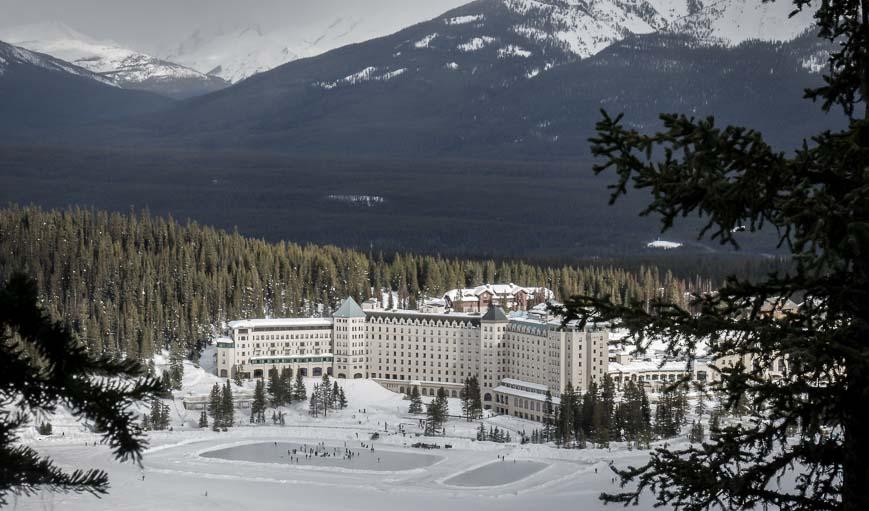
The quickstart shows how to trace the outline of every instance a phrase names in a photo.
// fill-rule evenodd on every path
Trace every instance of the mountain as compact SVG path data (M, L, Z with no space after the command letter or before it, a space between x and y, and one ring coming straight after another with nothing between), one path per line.
M407 0L372 0L368 2L324 2L308 9L306 13L286 12L274 12L262 23L240 23L234 26L205 26L198 28L183 41L161 53L168 60L180 63L213 76L218 76L234 83L260 72L266 71L293 60L315 56L339 47L362 42L387 35L461 5L467 0L428 0L416 2L408 9Z
M142 114L169 107L173 100L150 93L123 89L104 76L53 57L0 42L0 133L5 143L21 140L45 142L44 134L95 123L118 119L125 116Z
M72 63L102 76L123 88L148 91L179 99L203 94L224 88L229 84L219 77L206 75L188 67L132 50L109 41L100 41L80 33L61 23L39 23L0 30L0 40L37 52L47 54Z
M804 18L790 19L775 5L735 0L703 9L692 3L637 0L601 0L585 3L550 0L479 0L389 36L339 48L315 57L298 60L252 77L231 88L193 100L136 124L143 136L167 145L269 149L308 155L348 155L417 157L564 158L583 156L600 108L626 113L635 126L652 129L660 112L683 112L699 115L718 114L722 120L754 126L767 132L775 143L790 143L835 121L801 98L803 89L820 83L816 65L819 49ZM755 39L766 33L768 41Z

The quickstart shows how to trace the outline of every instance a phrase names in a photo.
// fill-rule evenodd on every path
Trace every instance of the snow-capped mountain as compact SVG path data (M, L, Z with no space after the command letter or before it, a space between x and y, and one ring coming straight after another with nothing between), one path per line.
M826 122L816 107L801 99L803 88L815 86L820 79L807 56L817 56L819 49L813 36L804 32L811 26L809 18L787 18L787 11L751 0L729 0L725 9L715 2L709 10L685 0L479 0L393 34L297 60L249 78L219 94L210 95L151 119L141 126L165 144L258 148L308 154L347 154L419 156L570 157L587 154L588 142L601 108L627 114L636 128L647 129L658 125L660 112L685 112L694 115L716 114L723 121L752 126L769 134L771 142L793 142Z
M747 40L778 41L791 40L811 26L811 17L806 11L789 20L791 5L787 2L762 2L755 0L479 0L458 8L479 13L456 16L449 23L485 30L489 27L484 13L496 4L519 17L509 29L532 44L558 45L575 57L588 58L629 34L643 34L660 31L689 33L705 44L735 45ZM342 46L362 42L386 35L420 21L405 16L386 21L379 17L346 16L319 23L312 23L301 28L265 30L256 24L231 29L197 30L165 55L166 59L234 83L256 74L300 58L312 57ZM465 43L468 50L487 44L487 35L482 33Z
M209 76L187 67L126 48L110 41L98 41L61 23L39 23L0 30L0 39L10 44L55 57L86 69L103 77L124 88L151 91L178 98L193 96L221 89L227 85L222 79Z
M0 42L0 138L6 143L18 140L45 143L60 143L64 138L56 136L59 131L73 127L72 131L77 132L78 127L104 121L115 120L125 116L149 113L169 106L173 100L148 92L123 89L106 77L57 58Z
M45 54L35 52L0 41L0 75L4 75L8 71L16 66L31 66L53 72L63 73L96 81L105 85L115 87L116 85L113 81L100 75L83 68Z
M248 25L231 29L197 30L165 55L165 59L180 63L212 76L218 76L230 82L235 83L255 74L272 69L293 60L315 56L333 49L387 35L420 21L410 13L394 13L389 17L371 15L365 16L350 14L307 24L301 27L266 29L257 24Z

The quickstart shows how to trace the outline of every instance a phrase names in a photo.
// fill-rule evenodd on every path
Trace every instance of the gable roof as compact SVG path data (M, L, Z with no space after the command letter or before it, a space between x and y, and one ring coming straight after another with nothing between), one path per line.
M338 309L333 315L333 317L342 318L364 318L366 317L365 313L352 297L347 297L341 304Z
M487 312L481 317L481 321L508 321L508 318L504 312L500 307L493 306L488 308Z

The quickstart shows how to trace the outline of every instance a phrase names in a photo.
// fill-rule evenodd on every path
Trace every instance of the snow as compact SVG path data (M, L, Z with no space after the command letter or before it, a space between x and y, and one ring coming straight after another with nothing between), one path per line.
M485 15L479 14L477 15L469 15L461 16L450 18L444 20L445 24L450 25L459 25L477 22L485 19Z
M496 392L523 398L528 399L532 399L540 401L546 399L542 394L516 389L511 387L500 385L493 390ZM560 402L560 398L552 397L553 404L558 405Z
M459 69L459 65L455 62L450 62L445 64L445 68L449 69L450 70L457 70Z
M647 248L656 248L660 249L669 250L679 248L683 246L682 243L668 241L662 240L656 240L647 244Z
M243 328L271 327L294 326L309 326L313 327L320 326L332 327L332 320L327 318L269 318L265 319L252 319L232 321L227 324L230 329Z
M136 84L151 80L193 79L208 80L205 75L189 68L129 49L111 41L101 41L81 33L61 23L40 23L9 28L0 31L0 40L37 52L50 55L103 76L109 81L120 84Z
M437 37L436 33L426 36L413 44L415 48L428 48L431 42Z
M286 426L248 424L246 411L236 413L236 425L224 433L196 427L200 412L184 410L180 403L183 396L208 394L213 384L224 381L189 362L184 363L183 387L169 403L172 431L149 432L150 446L143 455L142 466L114 461L107 446L93 444L100 439L62 409L49 419L56 434L42 437L31 426L22 432L22 440L67 470L93 468L108 471L111 484L110 493L101 499L88 495L53 494L45 489L30 497L19 497L14 504L17 510L61 509L71 511L99 509L212 511L216 509L283 509L290 503L293 507L338 510L412 509L422 511L506 510L535 508L600 509L599 492L617 490L608 467L610 462L621 468L640 465L648 459L648 450L630 450L625 443L613 443L611 449L558 449L551 445L518 444L519 432L541 428L541 424L509 416L490 416L478 422L452 417L446 424L445 436L422 437L417 416L406 414L408 401L370 380L337 380L347 395L350 407L323 417L311 417L304 402L284 407ZM474 440L481 422L486 429L497 427L510 433L513 443L501 444ZM322 444L331 456L290 462L286 451ZM169 366L166 355L154 357L158 373ZM637 511L652 511L651 498L641 498ZM457 415L461 407L458 399L449 399L450 414ZM340 454L345 445L359 456L346 461ZM437 449L418 449L411 446L418 441L438 445ZM309 393L318 380L305 379ZM255 382L246 381L243 390L251 391ZM203 361L212 357L213 345L203 356ZM682 439L673 439L670 446L684 445ZM375 431L381 438L370 440Z
M318 82L318 85L325 90L330 90L343 85L355 85L372 81L379 81L381 82L388 81L405 73L407 69L403 68L383 73L380 73L379 67L369 66L357 72L332 82Z
M505 47L498 50L498 57L501 58L515 57L528 58L533 54L531 52L520 47L515 45L509 45Z
M386 201L384 197L376 195L358 195L336 194L331 194L326 197L326 199L356 205L361 205L367 207L372 207L383 204Z
M106 85L115 86L116 84L109 80L101 76L94 74L83 68L75 66L61 60L16 46L10 45L0 42L0 74L3 74L8 66L12 64L24 64L33 65L47 70L67 73L95 80Z
M160 53L165 59L179 63L205 73L209 73L235 83L256 74L298 59L312 57L340 47L382 37L439 15L448 9L460 6L466 0L442 0L416 3L413 9L406 8L405 0L383 0L375 7L365 2L346 2L341 5L320 6L314 1L303 23L293 17L286 19L258 19L259 23L249 23L232 26L207 25L194 30L188 37Z
M547 385L538 384L516 379L510 378L503 378L501 381L506 384L511 385L517 385L539 390L544 392L549 389Z
M469 41L465 43L461 44L457 47L460 51L469 52L477 51L487 46L496 40L494 37L488 36L482 36L480 37L475 37Z
M649 0L639 9L636 3L615 1L583 2L572 0L564 2L545 2L534 0L502 0L504 7L526 19L512 27L513 32L533 42L547 41L561 45L581 59L594 55L630 34L645 34L658 31L677 31L694 35L706 44L736 45L748 40L781 41L791 40L803 33L812 26L811 9L789 18L792 5L787 2L759 2L754 0L698 1L700 9L690 16L688 12L688 2L681 0Z
M608 371L610 374L619 373L627 373L625 374L652 372L687 372L687 362L675 360L669 361L662 360L658 361L646 360L633 360L625 364L621 364L614 362L609 363Z

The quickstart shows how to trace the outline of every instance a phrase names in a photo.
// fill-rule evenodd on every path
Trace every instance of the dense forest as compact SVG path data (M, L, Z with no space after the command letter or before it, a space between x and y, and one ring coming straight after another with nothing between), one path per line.
M154 218L146 212L122 214L80 209L44 211L36 207L0 209L0 277L5 281L13 271L23 271L37 279L43 305L50 314L68 324L91 350L135 357L148 356L165 347L178 357L194 352L228 320L253 317L327 315L345 295L362 301L382 289L396 291L400 306L413 308L422 298L436 296L451 288L498 282L550 287L558 299L576 293L614 297L619 302L646 300L660 294L679 302L687 291L703 291L715 288L719 277L689 276L675 277L672 272L650 265L629 270L609 264L593 263L557 266L532 265L518 260L487 260L453 259L430 255L368 253L330 246L271 243L193 223L180 224L172 219ZM745 267L740 269L763 272L767 266Z

